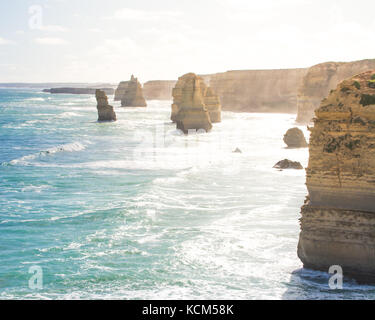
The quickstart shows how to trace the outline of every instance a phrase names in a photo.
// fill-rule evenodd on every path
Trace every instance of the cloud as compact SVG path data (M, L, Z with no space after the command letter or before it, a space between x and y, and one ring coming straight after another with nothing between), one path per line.
M65 27L57 25L45 25L47 26L42 26L39 28L37 29L39 30L47 32L65 32L69 30Z
M1 37L0 38L0 45L3 45L14 44L14 42L10 40L5 39Z
M110 19L134 21L153 21L166 20L173 19L181 15L181 12L173 11L151 11L139 10L128 8L122 8L117 11L110 17L105 17L106 20Z
M34 38L34 42L38 44L47 45L65 45L69 43L65 40L61 38L51 37L40 37L35 39Z

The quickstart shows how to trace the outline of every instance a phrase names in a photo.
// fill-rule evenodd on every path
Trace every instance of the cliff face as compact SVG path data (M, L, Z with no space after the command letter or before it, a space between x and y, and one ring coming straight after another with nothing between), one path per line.
M175 86L177 81L171 80L173 81L165 80L167 81L159 80L154 81L149 81L143 84L143 91L144 95L147 100L171 100L172 98L172 91Z
M108 100L105 92L101 90L96 90L97 109L98 111L98 121L115 121L117 120L116 115L112 106L108 104Z
M375 59L371 60L364 60L346 63L329 62L316 65L310 68L303 80L298 92L297 105L298 109L297 122L302 123L307 123L311 121L313 117L315 109L319 107L321 100L329 94L330 90L334 89L338 84L340 82L359 73L370 70L375 68Z
M135 78L132 74L130 82L129 80L124 90L124 92L121 98L121 106L124 107L146 107L147 105L143 95L142 87L137 78Z
M311 130L309 164L307 170L307 186L309 193L308 202L302 207L301 230L300 239L298 247L298 255L306 267L326 271L333 265L340 265L343 269L344 274L350 275L363 281L370 282L375 282L375 70L360 74L342 82L321 104L315 112L314 126Z
M176 114L174 118L177 124L177 129L181 130L186 134L190 130L205 130L206 132L211 130L212 126L209 113L204 103L204 97L202 93L207 88L202 78L192 73L189 73L179 78L179 80L174 91L174 98L175 96L174 104L176 108Z
M264 112L297 113L297 91L300 84L308 69L285 69L283 70L254 70L234 71L202 76L220 98L223 110L241 112Z

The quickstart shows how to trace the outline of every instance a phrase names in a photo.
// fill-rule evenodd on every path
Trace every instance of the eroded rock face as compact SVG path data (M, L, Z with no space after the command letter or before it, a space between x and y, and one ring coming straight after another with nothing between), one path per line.
M303 131L296 127L295 128L289 129L284 136L284 141L286 145L290 148L306 148L308 145L305 138Z
M303 166L299 162L288 160L290 159L285 159L280 161L272 168L281 169L293 169L302 170L303 168Z
M192 73L181 76L173 91L174 101L172 108L172 118L177 124L177 128L181 130L186 134L190 130L203 130L207 132L211 130L212 126L209 113L205 105L204 100L203 92L205 92L206 87L202 78Z
M375 69L375 59L370 60L364 60L345 63L329 62L316 65L310 68L303 80L298 92L297 105L298 109L297 122L302 123L309 123L312 119L314 115L314 110L318 108L322 99L326 97L332 89L335 89L339 82L340 82L359 73L374 69Z
M346 275L350 275L362 281L375 282L375 125L375 70L360 74L342 82L321 104L315 112L314 126L311 130L309 164L307 170L307 186L309 193L308 201L302 208L301 231L298 249L298 255L306 267L326 271L333 265L340 265Z
M98 111L98 121L117 121L116 114L113 107L114 106L109 105L107 96L105 92L101 90L96 90L97 109Z
M147 105L143 95L142 87L140 83L137 78L136 78L132 75L130 80L124 90L124 93L121 99L121 106L124 107L146 107Z
M183 95L184 91L188 90L189 83L193 78L196 79L196 86L195 90L199 91L199 95L202 99L202 102L206 110L208 111L211 123L216 123L221 122L221 105L219 97L215 94L213 90L205 84L203 78L192 73L189 73L179 78L178 82L172 92L173 98L172 110L171 115L171 121L176 122L176 118L182 104L183 100Z

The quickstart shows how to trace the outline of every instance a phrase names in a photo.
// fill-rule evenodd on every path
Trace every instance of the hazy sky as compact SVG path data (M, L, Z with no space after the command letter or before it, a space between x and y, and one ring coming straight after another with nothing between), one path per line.
M127 79L133 72L142 82L153 79L175 79L188 71L202 74L237 69L260 69L306 67L325 61L348 61L375 57L375 43L374 39L375 21L375 0L273 0L135 0L0 0L0 82L43 82L52 81L78 82L115 82Z

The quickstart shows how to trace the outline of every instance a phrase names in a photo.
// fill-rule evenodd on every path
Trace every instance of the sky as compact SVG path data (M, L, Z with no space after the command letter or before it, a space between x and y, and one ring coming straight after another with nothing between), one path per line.
M47 0L0 0L0 82L116 82L128 79L133 73L142 81L175 79L188 72L203 74L222 72L229 70L260 69L302 68L326 61L350 61L371 58L375 58L374 20L375 4L374 0L216 0Z

